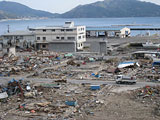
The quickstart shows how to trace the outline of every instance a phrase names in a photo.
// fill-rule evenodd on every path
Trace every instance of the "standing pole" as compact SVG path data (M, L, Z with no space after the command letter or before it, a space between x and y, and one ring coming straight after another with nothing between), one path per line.
M7 31L9 34L10 30L10 26L8 24L8 29Z

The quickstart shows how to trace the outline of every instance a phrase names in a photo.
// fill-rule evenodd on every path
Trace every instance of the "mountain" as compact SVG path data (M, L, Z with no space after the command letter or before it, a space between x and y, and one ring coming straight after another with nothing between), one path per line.
M105 1L101 1L89 4L84 5L80 5L73 9L65 13L61 14L55 14L48 12L40 10L36 10L28 7L22 4L14 2L5 1L1 1L0 4L0 19L7 19L14 18L12 19L19 18L30 18L34 17L39 18L43 17L52 18L58 17L61 18L98 18L117 17L160 17L160 6L149 2L144 2L137 0L103 0Z
M58 15L59 14L54 14L49 12L38 10L33 9L26 6L22 4L14 2L5 1L1 1L0 4L0 16L1 20L3 18L23 18L38 17L54 17Z
M5 19L14 18L12 19L18 18L16 16L9 14L3 11L0 11L0 19Z
M160 6L149 2L144 2L137 0L103 0L105 1L101 1L85 5L80 5L73 9L61 15L60 16L60 17L65 18L98 18L115 17L160 17Z

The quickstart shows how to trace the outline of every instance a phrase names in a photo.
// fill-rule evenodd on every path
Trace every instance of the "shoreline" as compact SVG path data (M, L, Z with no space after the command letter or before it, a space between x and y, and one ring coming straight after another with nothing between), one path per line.
M51 18L19 18L15 19L0 19L0 22L13 21L28 20L38 20L49 19Z

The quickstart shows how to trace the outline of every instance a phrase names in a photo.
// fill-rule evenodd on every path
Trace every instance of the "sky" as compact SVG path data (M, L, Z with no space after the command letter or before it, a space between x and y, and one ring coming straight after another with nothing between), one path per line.
M102 0L6 0L7 1L11 1L21 3L30 7L34 9L43 10L48 11L54 13L63 13L68 11L77 6L81 4L82 5L92 3L98 1L104 1ZM160 0L140 0L143 1L152 2L160 5ZM0 1L4 1L4 0L0 0Z

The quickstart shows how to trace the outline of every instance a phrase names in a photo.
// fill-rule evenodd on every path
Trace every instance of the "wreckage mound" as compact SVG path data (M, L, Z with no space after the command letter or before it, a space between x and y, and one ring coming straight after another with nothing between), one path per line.
M149 106L153 108L153 114L157 116L160 116L160 86L156 86L152 87L150 86L146 86L140 89L138 89L132 92L134 93L131 94L131 98L136 101L146 105L147 106Z

